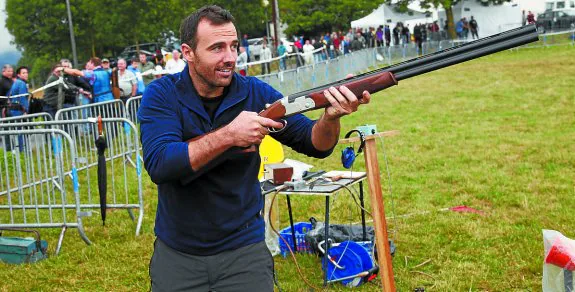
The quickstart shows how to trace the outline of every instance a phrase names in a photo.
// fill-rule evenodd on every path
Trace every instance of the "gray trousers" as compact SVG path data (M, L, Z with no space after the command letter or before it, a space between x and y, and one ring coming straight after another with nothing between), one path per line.
M154 244L154 252L150 262L151 291L211 291L216 292L239 291L273 291L273 259L264 241L211 256L195 256L172 249L157 238Z

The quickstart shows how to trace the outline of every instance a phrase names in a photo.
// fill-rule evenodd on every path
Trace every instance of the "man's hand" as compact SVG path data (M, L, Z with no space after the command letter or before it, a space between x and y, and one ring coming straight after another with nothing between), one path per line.
M261 117L255 112L242 111L229 125L225 126L226 134L232 141L233 146L246 147L261 143L265 135L269 134L268 128L282 128L283 124L267 118Z
M339 89L332 87L324 91L324 95L331 105L325 109L325 113L324 117L328 120L334 120L357 111L359 105L369 103L371 95L366 90L362 94L362 98L358 100L357 96L346 87L344 86L340 86ZM354 76L350 74L345 78L349 78Z

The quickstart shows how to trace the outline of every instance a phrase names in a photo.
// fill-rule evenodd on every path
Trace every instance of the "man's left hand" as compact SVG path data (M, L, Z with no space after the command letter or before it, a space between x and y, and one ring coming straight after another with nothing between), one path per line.
M368 91L364 91L360 100L358 97L345 86L340 86L339 89L332 87L324 91L324 95L331 105L325 109L325 113L324 117L329 120L333 120L338 119L343 116L350 114L356 111L361 104L365 104L369 103L371 97Z

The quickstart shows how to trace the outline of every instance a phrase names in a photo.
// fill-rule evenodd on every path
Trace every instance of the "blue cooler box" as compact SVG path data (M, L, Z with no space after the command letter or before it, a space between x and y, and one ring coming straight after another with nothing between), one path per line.
M47 258L47 242L44 240L40 240L38 232L36 239L32 238L8 237L4 237L0 236L0 261L11 264L33 263L41 260Z

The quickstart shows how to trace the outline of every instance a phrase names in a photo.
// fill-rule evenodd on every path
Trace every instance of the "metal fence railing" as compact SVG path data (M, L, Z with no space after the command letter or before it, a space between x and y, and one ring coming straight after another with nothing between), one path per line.
M11 140L12 145L18 146L23 141L26 145L21 152L21 147L14 147L10 150L0 151L0 189L0 228L57 228L61 230L55 253L59 253L65 232L69 228L77 228L82 239L89 245L90 241L84 232L81 209L77 168L77 158L75 144L67 133L59 129L7 130L3 129L0 133L0 146L6 150L8 140ZM66 179L66 171L70 173L72 179ZM63 151L64 146L69 150Z

